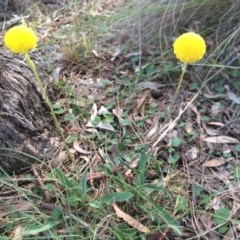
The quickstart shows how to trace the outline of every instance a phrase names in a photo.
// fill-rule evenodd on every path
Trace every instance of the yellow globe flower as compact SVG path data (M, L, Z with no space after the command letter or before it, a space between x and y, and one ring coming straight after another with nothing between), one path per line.
M189 32L181 35L176 39L173 45L174 50L174 54L175 54L177 59L184 63L193 63L198 61L202 59L206 51L206 45L204 40L200 35L193 32Z
M32 29L24 25L21 25L13 27L7 31L4 38L4 42L7 48L13 52L14 53L20 53L24 54L28 52L29 52L29 50L36 48L37 44L37 40L38 40L36 35Z

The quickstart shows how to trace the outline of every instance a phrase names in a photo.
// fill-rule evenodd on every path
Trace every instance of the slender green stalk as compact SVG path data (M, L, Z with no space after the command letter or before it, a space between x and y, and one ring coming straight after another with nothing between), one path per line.
M25 56L28 63L33 73L39 87L42 94L43 98L48 106L53 119L56 127L60 134L64 144L65 149L67 152L71 160L73 160L73 158L71 154L67 145L63 130L62 129L57 118L51 103L44 87L40 78L39 77L38 72L37 74L36 68L34 63L31 59L28 53L26 53Z
M173 105L175 102L179 93L181 86L182 86L183 78L186 72L187 64L184 63L182 66L182 70L178 84L177 88L174 95L170 105L168 109L168 112L170 115Z

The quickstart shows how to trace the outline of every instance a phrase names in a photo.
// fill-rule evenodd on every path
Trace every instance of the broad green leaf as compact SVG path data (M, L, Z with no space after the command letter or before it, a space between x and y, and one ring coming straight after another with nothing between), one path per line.
M56 113L54 114L60 115L64 113L66 111L62 108L59 109L54 111Z
M158 205L153 202L152 203L152 204L154 208L158 214L162 219L165 223L167 223L169 227L173 229L177 234L182 235L182 228L178 222L177 220L176 220L163 209L165 208L162 208L162 207Z
M235 147L235 151L240 152L240 145L236 145Z
M8 240L10 239L6 236L3 236L1 237L0 235L0 240Z
M180 160L180 155L176 153L172 155L169 155L168 159L168 163L172 164L176 164L174 163L178 162L179 158Z
M65 116L64 117L64 121L72 121L77 117L73 114L71 113Z
M53 104L52 105L53 108L56 109L60 109L61 107L60 101L59 103L58 101Z
M103 197L97 200L102 203L109 204L116 202L122 202L130 200L134 195L132 193L128 192L117 192L109 194L108 194Z
M225 234L228 230L229 228L228 224L224 224L223 226L219 227L217 231L221 234Z
M60 208L59 207L55 207L52 211L51 216L53 221L59 220L59 219L61 216L62 212Z
M175 138L172 138L172 142L171 146L175 148L179 147L181 143L181 139L177 137L173 137Z
M147 155L144 150L141 154L140 161L139 159L136 175L135 180L135 184L139 185L143 185L145 183L146 175L146 167L148 159L148 155Z
M78 140L78 136L74 134L68 136L66 141L67 141L68 144L74 143L73 142Z
M131 121L128 119L122 119L121 122L122 127L123 126L127 126L131 125Z
M61 223L61 221L57 221L53 222L49 222L45 224L41 225L30 226L24 230L24 236L26 236L33 235L33 236L51 229L57 225Z
M222 224L229 220L231 213L229 209L225 208L220 208L215 212L214 217L215 221L219 224Z
M55 171L56 174L61 183L65 188L69 190L69 189L73 188L73 184L71 180L69 180L69 178L58 168L56 168Z
M93 202L89 202L88 204L90 207L98 209L98 208L102 208L102 206L101 202L97 201L91 201Z

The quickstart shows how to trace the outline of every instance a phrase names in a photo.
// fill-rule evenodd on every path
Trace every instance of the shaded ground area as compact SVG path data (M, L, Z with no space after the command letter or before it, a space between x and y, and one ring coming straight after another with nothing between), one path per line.
M113 16L115 4L109 1L94 5L86 1L77 4L72 1L70 7L66 5L56 11L43 13L39 10L39 16L32 15L32 21L35 25L41 42L38 50L32 53L33 57L48 74L49 88L57 89L58 94L54 103L54 107L66 135L70 147L76 160L72 162L64 155L58 159L51 159L45 164L34 165L31 174L1 180L1 200L5 206L1 211L2 233L7 236L25 232L26 236L45 236L47 240L54 236L60 236L64 239L104 239L235 239L239 239L239 153L240 149L239 138L240 127L239 116L239 81L240 71L237 58L229 59L229 50L223 51L221 47L215 51L215 42L224 47L231 45L234 50L238 41L223 46L220 38L212 38L213 34L205 34L209 52L204 63L194 66L189 66L181 91L170 114L168 110L182 69L174 58L171 47L170 29L166 26L165 43L168 49L161 53L157 52L153 43L147 47L141 48L146 42L141 38L142 44L133 37L140 24L135 24L130 15L127 20L130 27L123 28L121 39L116 37L115 27L120 25L112 24L112 29L106 34L101 29L100 20ZM29 217L38 212L39 216L29 228L15 220L14 224L10 225L8 220L13 212L23 219L23 212ZM226 15L234 7L219 4L218 8L223 8ZM206 23L212 20L206 12ZM39 226L47 228L40 231L36 230ZM174 13L169 11L168 20ZM238 54L236 49L231 56Z

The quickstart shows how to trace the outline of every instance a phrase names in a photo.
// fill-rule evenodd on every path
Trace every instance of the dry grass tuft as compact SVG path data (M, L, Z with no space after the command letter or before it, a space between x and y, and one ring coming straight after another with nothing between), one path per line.
M194 31L202 34L208 41L208 47L211 52L218 46L219 57L223 55L222 50L227 42L228 47L228 51L233 51L229 47L229 43L236 46L239 38L239 26L238 22L240 10L240 4L238 1L224 0L206 0L202 1L196 0L183 1L173 0L170 1L158 0L137 1L135 0L121 8L113 21L112 30L122 48L128 51L141 51L148 54L155 55L160 55L161 59L168 60L167 53L171 47L175 37L184 32L189 31ZM224 55L230 55L225 50Z

